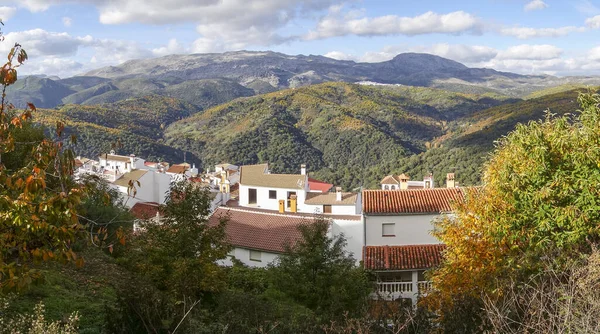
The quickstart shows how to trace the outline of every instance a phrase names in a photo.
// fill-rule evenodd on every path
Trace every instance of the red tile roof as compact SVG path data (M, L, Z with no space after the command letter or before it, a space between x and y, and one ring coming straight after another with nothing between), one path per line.
M166 172L176 174L180 174L184 173L187 169L186 166L178 165L174 165L170 167Z
M319 191L324 193L330 191L333 186L333 184L331 184L311 178L309 176L308 180L309 190L312 191Z
M221 217L229 217L226 227L226 232L228 240L233 246L243 248L261 250L276 253L283 253L285 244L289 243L293 244L302 238L301 234L297 227L303 224L309 223L315 218L300 216L294 216L282 214L264 213L251 210L245 210L234 208L218 207L208 221L210 225L216 225Z
M147 219L155 217L160 212L159 208L159 204L155 202L138 202L129 210L136 218L141 219Z
M446 246L442 244L432 244L430 245L417 245L395 246L367 246L363 248L363 259L365 268L371 270L405 270L426 269L438 266L443 261L443 252Z
M391 214L414 213L436 213L452 211L451 202L464 199L465 191L463 188L431 188L429 189L412 189L400 191L394 190L364 190L362 199L363 203L363 212L367 214Z

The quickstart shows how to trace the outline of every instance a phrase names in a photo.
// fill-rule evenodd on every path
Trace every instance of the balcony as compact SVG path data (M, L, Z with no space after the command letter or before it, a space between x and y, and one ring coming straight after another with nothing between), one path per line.
M373 297L376 298L381 298L387 300L395 300L401 298L412 299L410 300L416 301L417 296L425 294L431 289L431 282L427 281L410 281L408 282L377 282L377 289Z

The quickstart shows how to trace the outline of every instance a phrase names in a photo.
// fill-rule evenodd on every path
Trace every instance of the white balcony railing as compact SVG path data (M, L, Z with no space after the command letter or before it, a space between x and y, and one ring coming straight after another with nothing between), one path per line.
M413 282L377 282L377 292L383 294L399 294L409 292L413 292Z
M408 298L416 301L417 295L425 295L431 288L432 284L428 281L422 281L414 282L410 281L408 282L377 282L377 290L373 297L378 298L382 298L394 300L398 298Z

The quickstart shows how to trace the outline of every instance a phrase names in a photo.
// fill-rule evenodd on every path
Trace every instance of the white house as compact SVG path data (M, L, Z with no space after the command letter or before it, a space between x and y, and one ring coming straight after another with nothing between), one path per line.
M126 206L131 207L139 202L154 202L162 204L165 203L166 197L172 181L171 175L151 170L136 169L119 176L116 180L110 183L111 186L123 193ZM136 190L134 192L131 186Z
M363 214L365 247L363 251L363 259L366 268L376 271L378 279L378 291L379 295L389 299L407 298L415 301L421 288L426 286L422 276L424 270L439 262L440 254L443 248L440 241L430 234L433 229L433 221L441 215L450 213L452 209L451 205L453 201L461 201L464 197L466 191L462 188L429 188L398 191L394 190L363 190Z
M359 215L361 208L360 193L341 192L341 188L336 188L336 192L323 192L324 189L331 190L331 185L320 181L308 178L305 165L301 165L300 174L271 174L267 164L241 166L240 172L239 206L259 208L284 212L317 213L347 215Z
M430 173L423 178L423 181L412 181L409 176L403 173L399 175L389 175L383 178L381 182L381 190L399 190L416 189L433 188L435 187L433 175L434 174Z
M273 174L269 172L268 164L261 164L257 165L248 165L240 167L239 206L252 207L277 211L298 212L305 212L312 213L303 206L308 188L307 176L304 169L304 174Z
M99 172L108 172L104 174L106 175L117 176L125 173L130 172L135 169L143 169L145 160L137 157L134 155L127 156L117 155L112 150L110 154L101 154L99 157L99 164L101 171Z

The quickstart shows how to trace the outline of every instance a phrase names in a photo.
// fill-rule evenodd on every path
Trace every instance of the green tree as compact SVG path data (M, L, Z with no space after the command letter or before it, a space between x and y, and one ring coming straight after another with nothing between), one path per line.
M127 243L128 247L125 260L134 271L140 274L162 293L161 301L165 306L160 310L154 306L154 301L143 298L156 293L146 289L150 292L123 291L133 297L128 300L144 307L144 311L137 315L143 323L159 324L151 327L161 328L156 332L172 331L186 315L188 311L200 309L196 305L204 298L208 298L225 287L224 269L218 265L217 261L225 258L231 247L226 241L225 226L227 219L223 217L217 225L210 225L208 220L212 196L208 190L186 181L172 183L166 204L160 208L164 216L158 221L151 219L140 224L140 232ZM174 311L165 315L164 309ZM132 310L131 305L124 305L126 309ZM148 326L145 330L150 331Z
M436 292L426 297L442 314L451 318L461 310L477 324L483 298L495 299L501 297L509 281L526 282L533 276L545 270L543 258L550 258L560 272L560 266L591 251L591 246L600 240L600 204L598 200L600 193L600 123L599 94L580 94L581 114L556 117L550 114L543 120L519 126L501 141L485 167L483 188L469 194L465 202L457 204L455 217L446 218L437 224L435 235L448 246L444 264L432 275ZM469 309L465 300L475 307Z
M355 260L345 249L346 240L342 234L329 238L328 233L330 222L321 216L314 220L299 227L303 238L295 244L287 245L285 254L281 255L276 263L271 265L273 287L288 296L296 302L312 310L324 321L338 319L346 313L353 317L363 311L372 288L367 272L361 267L356 265Z

